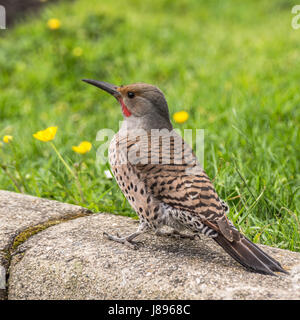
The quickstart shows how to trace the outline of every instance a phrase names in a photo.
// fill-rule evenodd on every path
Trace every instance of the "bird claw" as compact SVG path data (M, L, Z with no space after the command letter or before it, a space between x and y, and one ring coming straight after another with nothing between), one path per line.
M132 249L136 250L139 249L140 245L142 245L142 243L141 242L137 242L125 240L124 243L124 244Z
M138 242L130 240L128 240L128 237L121 237L118 232L116 235L116 236L111 235L105 232L103 232L103 235L109 240L115 241L119 243L121 243L131 248L132 249L137 250L141 244L142 246L143 244L142 242Z

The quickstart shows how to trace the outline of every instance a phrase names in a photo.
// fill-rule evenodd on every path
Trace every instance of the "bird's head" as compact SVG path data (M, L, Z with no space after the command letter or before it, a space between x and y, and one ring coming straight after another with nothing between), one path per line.
M123 115L126 120L143 120L136 123L140 122L147 123L147 126L151 128L158 128L165 127L169 129L171 125L169 117L168 105L162 91L155 86L143 83L138 83L118 86L110 84L106 82L86 79L82 80L97 87L109 93L117 99L121 106Z

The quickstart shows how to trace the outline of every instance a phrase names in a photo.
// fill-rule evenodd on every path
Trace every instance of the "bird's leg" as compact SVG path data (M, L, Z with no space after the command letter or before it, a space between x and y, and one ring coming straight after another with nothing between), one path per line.
M155 231L155 235L160 236L164 236L178 238L185 238L189 239L194 240L196 236L200 236L199 235L198 233L191 234L193 235L189 234L182 233L174 229L170 232L158 229Z
M126 245L133 249L137 249L138 248L138 244L143 244L140 242L135 242L132 240L141 234L146 232L150 229L145 224L141 223L138 228L137 231L127 236L123 237L122 237L117 233L116 237L105 232L103 232L103 235L109 239Z

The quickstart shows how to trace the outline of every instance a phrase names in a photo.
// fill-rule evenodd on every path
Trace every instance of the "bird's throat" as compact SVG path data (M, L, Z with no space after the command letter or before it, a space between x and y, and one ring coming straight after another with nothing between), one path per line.
M130 112L121 98L120 97L119 102L122 108L122 113L123 111L124 116L128 117L131 116L131 112Z

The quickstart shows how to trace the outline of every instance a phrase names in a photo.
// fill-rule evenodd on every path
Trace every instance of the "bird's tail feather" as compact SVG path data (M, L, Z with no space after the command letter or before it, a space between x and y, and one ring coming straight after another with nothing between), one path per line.
M256 245L237 231L238 230L234 230L235 238L232 242L228 240L221 234L214 238L213 238L229 255L246 268L259 273L271 275L275 275L274 272L282 272L288 274L288 272L283 269L279 262L278 262L267 254Z

